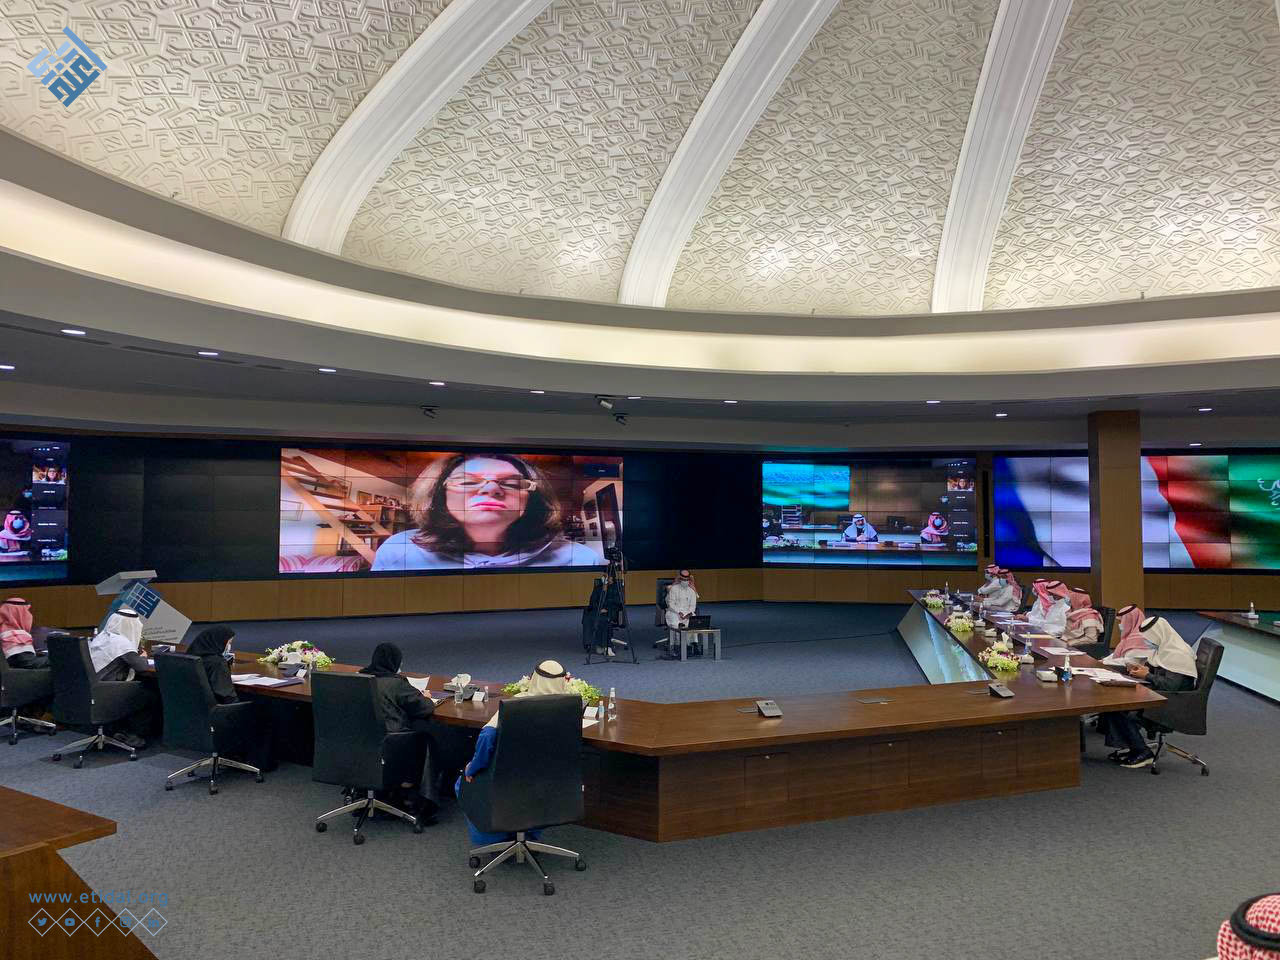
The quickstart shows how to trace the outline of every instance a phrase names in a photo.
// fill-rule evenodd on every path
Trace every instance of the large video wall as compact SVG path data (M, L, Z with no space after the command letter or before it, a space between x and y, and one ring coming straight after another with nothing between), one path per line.
M1233 453L1229 454L1143 455L1141 464L1143 563L1150 570L1280 570L1280 454ZM1000 565L1023 568L1088 566L1090 549L1087 457L997 457L993 460L995 559Z
M287 449L281 450L279 572L285 574L455 570L510 568L588 568L604 565L608 548L621 545L623 526L623 459L617 456L525 454L502 451L394 451L375 449Z
M3 509L3 523L0 527L0 582L58 580L67 577L68 549L68 464L69 444L64 441L0 438L0 505Z
M972 567L977 549L975 462L971 457L834 463L767 461L762 464L762 560L767 564L898 565Z

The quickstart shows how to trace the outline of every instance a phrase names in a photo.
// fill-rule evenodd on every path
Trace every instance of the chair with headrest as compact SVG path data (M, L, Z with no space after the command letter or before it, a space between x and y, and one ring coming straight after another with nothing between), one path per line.
M1222 643L1207 637L1201 637L1196 650L1197 684L1193 690L1165 693L1165 702L1143 711L1141 721L1149 736L1154 736L1156 740L1154 752L1157 760L1164 748L1201 768L1201 776L1208 776L1210 770L1202 759L1164 740L1171 733L1200 736L1207 734L1207 709L1210 693L1217 676L1224 650ZM1152 763L1152 773L1159 773L1157 763Z
M0 654L0 713L4 714L0 719L0 727L10 725L9 744L17 744L20 723L35 727L51 735L56 732L56 725L41 719L20 715L20 710L50 699L53 693L51 669L47 667L20 669L9 666L6 659Z
M120 721L147 707L151 696L139 680L107 681L98 679L89 651L89 640L80 637L53 634L47 639L54 698L54 720L63 725L97 728L95 734L63 747L51 757L56 761L61 760L62 754L81 751L73 766L80 768L83 763L85 748L103 750L107 745L128 752L130 761L138 759L133 747L104 733L104 726Z

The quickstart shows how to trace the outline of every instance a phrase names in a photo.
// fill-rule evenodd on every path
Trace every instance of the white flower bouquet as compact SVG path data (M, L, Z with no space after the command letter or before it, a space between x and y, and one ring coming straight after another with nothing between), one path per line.
M925 595L924 600L925 606L931 610L941 610L946 604L946 599L939 591L931 590Z
M991 670L997 672L1013 672L1018 670L1020 666L1020 661L1017 655L1012 652L1012 643L1002 639L992 644L978 654L978 660Z
M301 663L309 669L326 670L334 663L333 659L308 641L294 641L269 650L258 662L273 665L284 663Z
M566 678L569 692L579 694L585 706L593 706L599 703L602 697L602 692L598 689L580 678L575 678L570 675L566 674ZM503 693L508 696L513 696L529 691L530 677L526 674L517 681L506 684L503 688Z
M969 613L963 612L954 612L946 619L945 624L952 632L960 634L972 633L974 629L975 625L973 617Z

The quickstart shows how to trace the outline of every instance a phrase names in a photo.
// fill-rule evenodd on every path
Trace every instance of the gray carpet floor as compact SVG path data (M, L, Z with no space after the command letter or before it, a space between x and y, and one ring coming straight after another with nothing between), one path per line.
M420 837L399 823L374 821L361 848L342 830L316 835L310 818L338 804L334 787L311 783L309 769L284 765L259 786L248 777L228 776L217 798L193 783L166 794L161 779L184 759L156 747L132 764L120 757L91 758L82 771L47 760L53 745L71 737L28 736L15 747L0 744L0 782L118 820L119 834L64 851L67 859L95 889L163 892L168 926L149 942L160 958L434 958L476 954L558 959L580 955L630 958L839 958L988 960L1201 959L1212 955L1217 926L1241 900L1280 887L1280 833L1272 816L1280 789L1280 707L1221 682L1212 696L1209 736L1186 741L1210 762L1211 777L1171 757L1159 777L1109 766L1100 738L1091 733L1080 788L660 845L574 827L549 830L548 839L579 850L591 866L582 874L563 861L549 864L558 894L546 898L528 867L502 866L482 897L470 892L466 832L454 806ZM848 608L744 606L733 638L744 645L721 664L604 666L628 695L735 696L746 690L844 689L920 679L904 651L884 655L897 668L872 665L889 641L872 637L826 641L812 638L860 635ZM510 614L511 664L550 654L573 662L573 644L552 639L550 615ZM463 645L458 666L489 675L508 669L505 659ZM795 676L821 663L835 670L841 647L852 666L840 679ZM364 626L341 624L325 648L338 653ZM895 623L902 610L858 608L855 617ZM750 636L812 642L744 646ZM742 669L752 650L764 650L754 678ZM520 622L538 622L537 638L524 637Z

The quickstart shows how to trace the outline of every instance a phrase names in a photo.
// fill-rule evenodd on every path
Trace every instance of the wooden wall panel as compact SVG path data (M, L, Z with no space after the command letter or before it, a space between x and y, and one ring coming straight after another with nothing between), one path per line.
M465 577L461 575L423 577L406 577L404 585L404 612L411 614L424 613L455 612L463 609L463 584Z
M866 602L868 587L867 570L851 569L815 569L815 599L820 602L857 603Z
M626 574L627 603L654 603L656 583L659 578L671 577L674 572L662 570L629 570ZM702 572L694 570L695 579L701 580Z
M516 575L518 598L517 606L522 609L559 608L585 604L589 597L589 592L580 599L574 598L572 575L563 573L527 573Z
M92 585L66 587L66 627L79 627L96 626L105 615L112 598L107 596L98 596Z
M283 619L328 618L343 616L343 581L336 579L279 580L278 605L278 616Z
M924 570L918 568L901 570L867 570L867 601L874 603L902 603L910 601L906 594L907 589L921 589L927 586L941 586L948 577L946 570Z
M464 575L462 585L463 609L467 611L506 610L520 608L518 582L520 574L503 574L475 575Z
M1271 611L1280 610L1280 575L1267 575L1249 576L1240 575L1231 577L1231 601L1227 609L1247 610L1251 601L1259 611Z
M405 577L388 577L384 578L350 579L342 581L342 608L344 616L396 615L405 613Z
M180 583L156 583L155 588L171 606L195 622L207 622L217 619L212 612L212 582L182 582Z
M1144 577L1144 585L1146 606L1152 609L1169 608L1172 586L1172 578L1166 574L1157 574L1147 573Z
M719 571L718 582L718 593L722 601L753 601L760 600L762 596L762 572L760 568L746 568L744 569L728 569Z
M69 588L61 586L39 586L35 587L19 587L3 592L3 597L21 597L30 603L35 626L58 627L72 626L68 620L67 594Z
M778 569L765 567L762 573L762 598L767 601L780 602L813 602L816 596L816 585L815 570L786 568Z
M275 580L260 581L236 581L214 582L212 586L212 612L215 619L232 621L237 620L274 619L278 616L279 604L279 581Z

